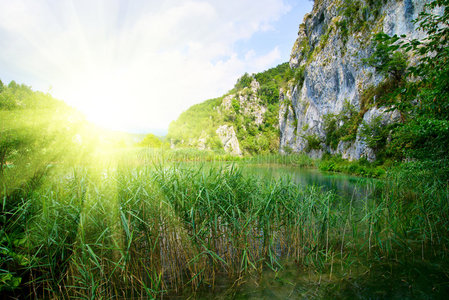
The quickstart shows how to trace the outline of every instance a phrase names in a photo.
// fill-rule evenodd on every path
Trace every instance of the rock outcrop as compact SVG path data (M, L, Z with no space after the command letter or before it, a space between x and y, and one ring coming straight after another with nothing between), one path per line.
M234 109L232 105L233 99L238 106L239 112L243 115L252 119L256 125L261 125L264 120L264 115L267 110L267 108L263 105L263 101L258 97L258 91L261 85L255 79L251 81L251 86L242 90L242 91L228 95L223 99L222 106L224 112L228 113Z
M412 22L428 0L383 0L369 1L315 0L313 11L305 17L299 28L298 38L292 50L290 65L297 74L287 90L281 91L279 115L280 139L280 152L318 152L307 144L311 137L316 137L324 141L326 138L325 117L342 114L345 107L349 105L357 109L362 120L353 139L341 140L333 148L323 142L320 150L340 155L351 160L365 157L370 160L375 159L375 153L368 147L361 134L363 124L382 114L384 123L397 121L398 115L394 112L386 112L387 108L366 105L364 95L368 90L378 86L385 78L362 60L374 53L371 41L373 34L383 31L389 35L405 35L409 38L421 38L423 33L416 30L416 25ZM353 9L353 14L344 13Z
M232 155L241 155L242 153L240 149L239 143L234 129L233 126L223 125L216 130L216 132L220 139L224 147L225 151Z

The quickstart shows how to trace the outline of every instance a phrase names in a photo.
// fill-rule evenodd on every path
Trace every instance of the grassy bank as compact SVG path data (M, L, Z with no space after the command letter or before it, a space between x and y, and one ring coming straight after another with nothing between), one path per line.
M313 159L305 154L291 154L287 155L275 154L235 156L229 155L224 152L208 150L199 150L190 148L178 149L159 149L137 148L131 151L125 149L121 157L126 160L133 158L135 163L140 164L149 164L171 162L235 162L241 164L271 164L288 165L303 168L317 168L322 171L329 172L337 172L365 177L382 178L386 176L386 170L392 166L389 162L382 164L376 163L371 163L363 159L356 161L349 161L337 156L324 155L322 159Z
M392 166L387 164L371 163L366 160L362 159L355 161L349 161L337 156L325 156L321 159L316 161L316 165L319 170L327 172L337 172L365 177L378 178L383 178L386 176L387 170Z
M1 243L1 262L2 294L11 296L18 295L36 298L156 297L200 293L224 287L218 283L226 279L228 291L249 284L251 278L262 278L268 274L279 274L291 268L303 275L309 274L308 284L317 290L316 296L336 295L369 296L375 287L386 293L398 291L411 298L416 292L439 296L448 292L448 270L449 194L447 183L433 180L430 173L424 182L416 164L401 168L390 174L383 190L374 199L364 202L344 201L332 192L324 192L315 187L301 187L285 180L270 180L243 174L237 166L208 167L197 164L170 163L151 165L133 165L131 158L97 167L86 165L56 167L20 188L3 195ZM423 271L433 280L421 279ZM304 292L292 290L299 297Z

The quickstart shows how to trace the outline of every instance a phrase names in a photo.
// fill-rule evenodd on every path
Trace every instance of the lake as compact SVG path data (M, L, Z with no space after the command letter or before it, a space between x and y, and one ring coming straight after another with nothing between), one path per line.
M299 185L305 186L312 185L317 186L326 191L332 191L347 200L365 200L374 197L377 190L376 185L381 183L381 181L376 179L358 177L339 173L330 173L322 172L316 169L304 168L300 168L292 166L271 164L267 165L245 165L241 166L243 171L250 174L257 175L264 178L269 178L292 181L297 183Z

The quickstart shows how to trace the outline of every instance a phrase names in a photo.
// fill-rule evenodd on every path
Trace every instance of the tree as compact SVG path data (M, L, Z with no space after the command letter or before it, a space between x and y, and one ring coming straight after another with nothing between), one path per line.
M19 85L13 80L8 84L8 87L12 89L16 89Z
M140 146L154 148L158 148L162 147L162 141L157 137L153 134L149 133L151 134L147 134L144 138L138 145Z
M406 116L393 135L394 139L392 145L397 149L401 149L406 156L423 159L430 158L449 158L449 138L449 0L435 0L425 5L425 9L414 22L418 25L418 30L424 31L427 35L422 39L405 40L404 36L400 37L396 36L390 37L383 33L377 35L373 38L376 45L375 53L366 61L380 72L397 83L390 94L388 104ZM404 53L416 59L416 63L409 66L404 65ZM442 13L437 13L438 9Z
M408 69L407 75L418 80L410 81L402 93L413 104L409 112L412 117L408 123L401 128L400 135L410 146L409 155L419 158L432 157L448 157L449 141L449 26L449 0L435 0L425 6L424 10L415 21L419 29L427 33L427 37L421 40L404 41L401 45L403 49L418 58L418 63ZM434 14L436 8L442 9L442 14Z
M374 52L372 56L364 60L367 64L375 68L377 72L387 77L391 78L396 82L402 81L404 73L407 68L407 62L406 57L404 53L398 50L400 47L400 38L396 35L391 37L384 33L379 33L374 36L373 40L376 46Z
M236 85L235 83L235 88L238 90L251 86L251 83L253 79L248 73L245 73L243 76L238 79Z

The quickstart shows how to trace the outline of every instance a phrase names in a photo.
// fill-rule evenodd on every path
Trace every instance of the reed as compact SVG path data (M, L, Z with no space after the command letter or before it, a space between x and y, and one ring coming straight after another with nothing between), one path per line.
M393 173L377 195L364 201L346 200L331 192L326 192L315 186L299 186L285 178L274 180L246 174L235 164L214 165L198 163L134 163L124 160L113 166L106 164L99 168L61 166L50 172L40 184L21 191L20 195L5 195L3 202L10 203L15 200L14 209L10 209L4 232L11 235L14 231L20 242L9 245L16 275L22 278L21 289L15 291L33 298L133 298L144 297L155 298L186 293L193 294L207 286L213 289L222 278L237 286L252 276L260 276L264 271L281 272L291 261L299 269L335 277L339 274L355 274L358 267L382 260L416 259L422 261L447 257L449 241L449 192L444 183L437 185L404 186L403 172Z

